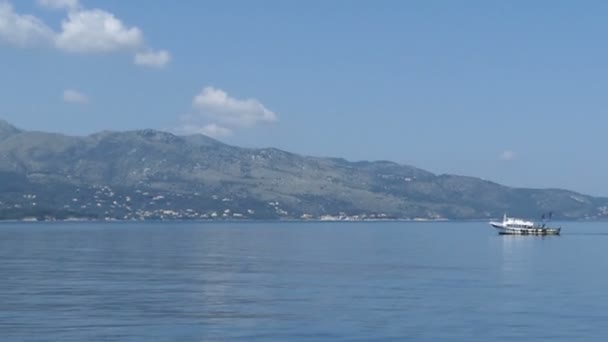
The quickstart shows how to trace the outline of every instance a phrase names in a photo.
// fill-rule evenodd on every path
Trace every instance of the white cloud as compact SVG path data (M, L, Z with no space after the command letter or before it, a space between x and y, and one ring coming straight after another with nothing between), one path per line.
M510 161L516 159L517 155L514 151L508 150L506 150L501 153L500 158L501 160Z
M169 62L171 57L168 51L164 50L158 51L150 51L137 53L134 58L134 63L137 65L147 66L161 68L165 66Z
M178 127L171 130L176 134L182 134L186 135L197 134L202 134L216 138L221 137L230 136L233 134L233 130L227 127L221 126L215 123L206 123L199 120L196 115L190 114L185 114L179 117L180 123Z
M65 89L63 93L63 99L66 103L79 104L86 104L89 102L89 98L87 96L80 92L72 89Z
M198 109L201 115L206 116L211 119L216 120L228 126L252 126L259 122L272 122L277 121L277 115L268 109L261 103L257 100L252 98L244 99L238 99L230 97L225 91L211 87L205 87L200 94L196 95L193 101L194 108Z
M6 0L0 0L0 42L4 41L22 48L29 47L50 46L63 51L74 53L105 53L121 51L131 51L134 55L134 64L153 67L162 67L170 61L170 53L164 50L153 51L144 43L144 36L140 28L126 25L112 13L99 9L86 9L82 7L78 0L37 0L39 5L49 8L67 10L67 16L62 20L60 31L56 32L36 16L17 14L10 2Z
M77 9L81 6L80 5L78 0L37 0L37 3L41 6L53 9L62 9L73 10Z
M213 123L209 124L202 127L201 132L202 133L209 136L214 137L228 136L232 134L232 130L228 128L223 127Z
M252 127L259 123L270 123L278 120L277 114L268 109L260 102L254 98L240 99L234 98L228 95L225 91L212 87L205 87L199 94L194 97L193 102L194 112L180 116L180 127L175 131L179 134L203 134L214 137L231 136L235 130Z
M233 131L228 128L220 126L214 123L209 124L200 126L193 124L185 124L181 126L178 130L179 133L184 134L202 134L213 137L221 137L228 136L232 135Z
M143 45L143 35L140 29L136 27L127 27L117 18L111 13L97 9L91 10L81 10L68 13L68 18L62 21L62 31L56 36L56 46L60 49L70 52L85 53L91 53L110 52L120 50L135 50Z
M0 0L0 40L19 47L26 47L50 44L52 42L54 34L53 30L40 20L34 16L17 14L11 4L5 1Z

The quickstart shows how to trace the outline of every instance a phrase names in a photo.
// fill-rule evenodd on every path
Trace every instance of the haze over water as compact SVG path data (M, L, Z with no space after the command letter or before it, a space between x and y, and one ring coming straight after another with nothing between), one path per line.
M0 341L158 341L257 340L300 341L317 340L350 341L358 340L475 341L549 340L554 341L604 341L608 333L608 275L608 229L604 222L565 222L562 237L500 236L485 223L440 223L368 222L358 223L2 223L0 231Z

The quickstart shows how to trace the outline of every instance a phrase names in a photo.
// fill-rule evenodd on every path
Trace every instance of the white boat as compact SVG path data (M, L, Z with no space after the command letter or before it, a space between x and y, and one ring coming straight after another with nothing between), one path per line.
M499 231L499 234L528 235L559 235L562 227L547 227L544 223L538 224L534 222L516 218L510 218L505 214L502 222L490 222L491 225Z

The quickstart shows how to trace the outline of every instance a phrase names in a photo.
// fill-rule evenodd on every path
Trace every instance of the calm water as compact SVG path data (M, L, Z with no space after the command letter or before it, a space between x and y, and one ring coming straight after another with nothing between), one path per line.
M92 224L88 223L18 224L0 223L0 341L213 341L217 340L342 341L540 341L605 341L608 334L608 223L566 223L562 237L499 237L486 223L221 223Z

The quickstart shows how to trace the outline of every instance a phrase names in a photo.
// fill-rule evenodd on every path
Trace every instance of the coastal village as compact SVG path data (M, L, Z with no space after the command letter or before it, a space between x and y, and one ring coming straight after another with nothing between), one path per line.
M262 215L258 214L259 208L244 208L239 205L233 205L233 199L214 195L208 195L208 202L213 203L205 208L184 206L188 203L201 202L192 199L206 196L200 193L186 194L136 190L132 193L119 192L108 186L94 186L90 189L79 188L74 196L68 196L60 202L54 202L56 209L46 210L40 204L40 195L33 193L22 194L17 200L7 201L0 201L0 211L9 212L21 212L20 217L11 217L7 219L26 221L54 221L58 220L75 221L84 220L117 221L176 220L237 220L270 219L326 221L354 221L395 219L384 213L352 214L341 212L334 214L315 215L308 213L297 214L291 213L282 207L279 201L268 201ZM54 215L56 211L64 214Z

